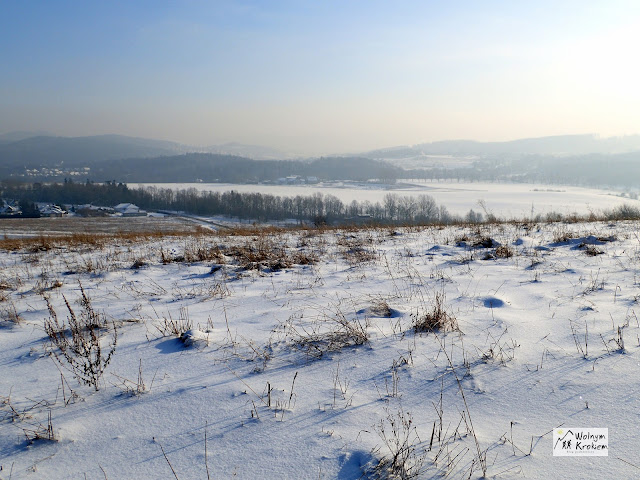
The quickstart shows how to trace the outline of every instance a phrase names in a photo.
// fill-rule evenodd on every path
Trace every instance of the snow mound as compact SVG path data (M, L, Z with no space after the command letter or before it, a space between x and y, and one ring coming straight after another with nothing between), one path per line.
M185 332L180 336L180 340L184 343L185 347L203 348L209 345L209 334L201 331L197 329L190 329Z

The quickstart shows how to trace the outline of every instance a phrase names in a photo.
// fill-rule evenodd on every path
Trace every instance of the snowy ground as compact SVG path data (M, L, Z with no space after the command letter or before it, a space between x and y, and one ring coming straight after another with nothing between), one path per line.
M640 205L637 200L619 196L620 192L601 189L570 186L533 184L465 182L445 181L422 181L401 180L395 185L372 184L349 182L328 182L324 184L292 186L280 185L217 184L209 183L139 184L130 184L134 188L141 186L154 186L160 188L171 188L176 190L194 188L200 191L212 191L223 192L233 190L240 192L253 192L283 196L310 195L317 192L327 195L334 195L346 203L356 201L384 202L384 196L391 192L401 196L416 196L424 194L432 196L439 205L444 205L451 213L464 216L471 209L481 213L483 211L478 202L482 200L489 211L498 217L507 219L531 218L536 215L556 212L564 215L598 213L626 203L636 206Z
M389 229L261 234L246 237L212 236L172 237L132 242L120 237L94 245L61 245L0 252L0 479L258 478L325 479L392 478L392 470L402 478L480 478L485 468L487 478L637 478L640 471L637 428L640 417L640 326L638 318L640 247L636 223L540 224L398 230ZM103 365L117 330L115 351L95 387L80 383L45 331L54 311L60 323L69 322L70 309L80 321L88 319L100 341ZM606 457L552 457L552 429L559 427L608 427L610 452ZM434 330L416 332L414 326L435 316ZM69 354L72 363L82 368L83 356ZM70 330L56 331L64 339Z

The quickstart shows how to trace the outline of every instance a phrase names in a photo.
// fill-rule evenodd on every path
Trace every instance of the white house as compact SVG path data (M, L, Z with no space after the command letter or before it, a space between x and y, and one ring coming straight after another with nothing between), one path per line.
M122 203L115 206L114 209L117 213L119 213L123 216L147 216L147 211L140 209L137 205L130 203Z
M38 208L42 216L55 217L61 217L67 213L57 205L45 204L38 204Z

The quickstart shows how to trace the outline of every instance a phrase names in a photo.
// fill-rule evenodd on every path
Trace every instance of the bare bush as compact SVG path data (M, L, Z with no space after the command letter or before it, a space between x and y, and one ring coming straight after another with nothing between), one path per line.
M553 243L558 244L566 243L575 238L577 238L575 234L567 230L565 226L555 231L553 235Z
M610 220L633 220L640 219L640 208L633 205L628 204L624 204L620 205L610 211L605 212L605 216Z
M425 313L418 312L411 314L412 322L412 326L415 333L439 331L440 332L455 331L459 330L457 319L452 315L446 311L444 304L445 296L443 292L437 292L434 297L434 303L430 310Z
M498 247L497 247L495 251L495 256L498 258L509 258L513 256L514 254L514 249L511 247L506 245L502 245Z
M170 259L170 257L164 257L164 253L162 252L163 256L162 263L168 263L171 261L175 261L179 262L184 261L190 263L209 261L214 261L219 263L223 263L223 255L219 246L208 245L202 238L198 238L198 241L192 241L185 246L184 255Z
M369 342L369 334L367 330L367 325L357 318L352 320L347 319L342 312L338 311L331 315L324 315L307 326L295 324L293 316L284 324L283 330L290 346L303 351L312 357L321 358L325 353L341 350L346 347L363 345Z
M373 238L369 237L367 238L360 235L349 234L338 237L337 244L342 247L342 255L346 262L353 266L359 265L365 263L378 259L378 254L373 250L366 246L373 244Z
M83 384L91 386L98 392L100 378L110 361L115 350L117 342L117 330L114 322L109 327L104 317L94 310L88 297L81 285L81 297L79 302L82 309L78 315L63 294L63 298L68 311L67 321L60 321L53 306L47 297L45 297L50 317L45 320L45 330L52 345L58 348L52 351L52 358L63 367L71 371L76 378ZM102 338L110 328L112 337L104 353L102 346Z
M268 239L264 236L254 238L254 242L248 242L243 245L236 245L229 248L225 251L225 254L234 258L240 265L243 270L260 270L266 268L273 271L291 267L293 263L286 251L285 248L278 244L272 239Z
M594 245L588 244L582 244L578 246L584 251L585 255L590 256L595 256L600 255L604 253L604 251L598 248Z
M0 326L5 325L11 326L20 324L23 320L21 314L17 311L13 302L9 300L8 304L0 308Z
M376 432L383 441L386 452L370 472L375 479L395 479L404 480L416 478L420 475L427 455L417 449L421 441L414 424L411 415L400 410L397 414L388 413L387 418L374 427ZM378 453L374 450L374 454Z

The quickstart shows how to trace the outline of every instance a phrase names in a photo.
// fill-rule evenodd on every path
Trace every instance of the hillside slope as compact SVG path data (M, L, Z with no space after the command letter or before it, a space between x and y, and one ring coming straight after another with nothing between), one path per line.
M203 234L142 238L123 235L2 243L0 355L0 479L135 478L336 478L341 479L409 477L481 478L483 469L490 478L634 478L640 465L636 445L640 324L636 315L638 252L637 223L535 224L473 227L274 232L243 235ZM65 356L45 332L63 337L70 319L86 320L81 332L93 331L100 342L96 382L78 383L71 368L82 364L82 354ZM609 428L608 457L552 458L552 430L573 427ZM104 366L116 329L116 350Z

